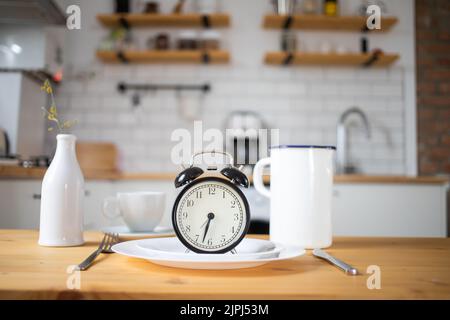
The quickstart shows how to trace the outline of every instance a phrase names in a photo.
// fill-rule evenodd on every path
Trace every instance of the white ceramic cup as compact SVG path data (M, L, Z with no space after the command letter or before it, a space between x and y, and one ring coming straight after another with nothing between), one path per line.
M253 176L254 186L258 192L270 198L270 240L288 245L297 245L307 249L329 247L332 243L331 209L333 176L333 159L335 148L330 146L283 145L281 146L271 147L271 157L262 159L255 166ZM270 190L263 185L263 169L270 164Z
M151 231L159 224L163 216L165 208L165 200L166 196L164 192L131 192L127 193L117 193L117 197L109 197L104 200L103 205L103 213L107 218L112 219L122 216L123 219L130 231L140 232Z

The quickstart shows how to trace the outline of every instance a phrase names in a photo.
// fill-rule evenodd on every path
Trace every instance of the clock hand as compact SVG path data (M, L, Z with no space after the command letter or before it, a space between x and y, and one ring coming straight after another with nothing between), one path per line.
M214 215L211 211L207 216L208 220L206 225L203 237L202 242L203 243L206 237L207 233L208 232L210 223L212 219L214 219L215 216Z
M208 219L208 221L206 225L202 241L203 244L205 239L205 238L208 231L211 219Z

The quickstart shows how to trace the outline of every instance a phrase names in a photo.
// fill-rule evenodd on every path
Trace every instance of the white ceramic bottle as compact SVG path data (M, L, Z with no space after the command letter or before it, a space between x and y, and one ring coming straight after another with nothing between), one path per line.
M83 210L84 188L84 179L76 157L75 147L76 137L70 134L59 134L57 137L57 146L54 158L43 179L41 195L40 222L39 244L43 246L74 246L84 244L83 233Z

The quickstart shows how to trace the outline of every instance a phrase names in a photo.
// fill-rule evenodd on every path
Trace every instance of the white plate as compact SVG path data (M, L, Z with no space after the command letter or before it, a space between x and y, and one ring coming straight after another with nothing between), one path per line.
M199 254L191 251L187 251L185 246L180 241L177 237L170 238L147 239L138 241L136 245L144 250L148 250L151 254L168 258L180 259L186 261L186 255L189 262L192 255L197 255L196 259L200 261L239 261L251 259L258 259L278 257L284 246L274 244L273 242L266 240L248 238L241 242L236 248L236 252L234 255L230 252L223 254Z
M118 233L121 238L137 239L144 238L148 238L157 236L160 237L171 236L175 235L173 228L167 227L157 226L153 231L143 232L134 232L129 230L127 226L111 226L102 228L102 232L107 233L105 232L114 233Z
M144 259L156 264L170 267L192 269L205 269L214 270L237 269L254 267L266 264L273 261L277 261L289 259L301 256L305 253L305 249L294 246L285 246L278 257L261 259L249 259L237 261L222 260L208 261L203 261L199 260L199 257L204 255L188 255L183 259L172 257L165 257L162 255L153 254L148 250L139 247L137 244L139 240L135 240L133 241L122 242L113 246L112 249L116 253L130 257Z

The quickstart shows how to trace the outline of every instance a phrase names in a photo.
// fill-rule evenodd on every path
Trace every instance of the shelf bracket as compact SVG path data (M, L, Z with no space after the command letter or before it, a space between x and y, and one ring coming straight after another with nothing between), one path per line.
M293 53L288 53L286 57L284 59L282 63L282 64L286 66L286 65L290 65L292 62L294 57Z
M129 61L126 57L123 51L118 51L117 54L117 58L123 63L128 63Z
M202 63L206 64L210 63L210 59L211 61L209 53L205 52L203 53L202 54L202 58L201 56L202 62Z
M363 27L361 28L361 32L363 33L367 33L371 30L367 27L367 23L364 23Z
M379 58L382 53L381 51L376 51L372 53L372 54L366 62L364 62L362 66L365 68L368 68L372 66Z
M127 19L123 16L122 16L119 18L119 22L120 26L121 26L127 30L131 29L130 28L130 25Z
M286 30L290 28L292 24L293 20L293 18L290 14L285 20L283 24L283 29Z
M202 15L202 17L201 18L203 27L207 29L211 28L211 23L209 15Z
M366 53L369 51L369 42L367 37L365 36L363 36L360 41L361 48L361 52Z

